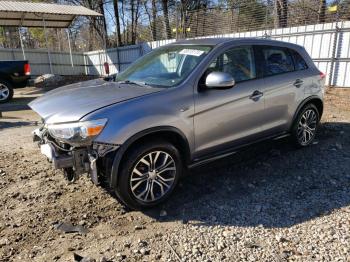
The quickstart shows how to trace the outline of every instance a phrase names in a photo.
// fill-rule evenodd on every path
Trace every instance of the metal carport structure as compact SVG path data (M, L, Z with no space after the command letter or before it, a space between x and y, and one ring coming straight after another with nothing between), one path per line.
M20 29L22 27L43 27L44 31L51 73L53 73L52 66L51 56L48 44L46 28L68 28L78 16L102 17L102 14L89 9L82 6L66 5L46 3L22 2L14 1L0 1L0 26L10 26L19 28L20 41L24 60L25 58L25 54L22 37ZM72 67L73 63L69 32L67 30ZM105 45L105 38L104 43Z

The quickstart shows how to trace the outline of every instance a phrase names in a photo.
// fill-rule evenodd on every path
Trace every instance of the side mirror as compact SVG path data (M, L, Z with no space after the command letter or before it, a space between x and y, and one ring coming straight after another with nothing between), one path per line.
M207 88L213 89L218 88L218 89L223 88L230 88L234 86L235 85L235 81L233 77L230 74L222 72L211 72L206 78L206 79L205 83Z

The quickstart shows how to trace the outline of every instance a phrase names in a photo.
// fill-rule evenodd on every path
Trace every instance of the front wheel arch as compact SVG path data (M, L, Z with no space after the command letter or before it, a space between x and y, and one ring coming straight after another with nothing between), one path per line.
M191 155L190 146L188 141L185 135L178 129L174 127L168 126L162 126L148 129L140 132L134 135L127 140L118 150L114 158L112 168L110 175L110 188L116 188L118 181L118 176L120 172L120 167L123 160L129 151L134 147L152 139L161 139L168 142L173 144L180 152L185 166L190 163L191 159Z
M113 190L116 194L118 198L125 206L134 210L138 210L153 207L165 201L171 194L175 188L183 171L183 162L179 151L175 146L168 142L161 139L156 139L156 140L146 142L137 147L133 147L128 151L127 156L120 166L120 171L117 185ZM165 168L163 173L158 168L164 160L169 162L170 169ZM152 189L148 192L146 192L149 184ZM134 173L137 181L132 182ZM158 158L161 162L152 162ZM139 186L142 190L137 191ZM152 166L157 169L152 170ZM138 172L133 172L137 168ZM164 158L165 154L169 157ZM148 172L145 172L147 168L148 165ZM159 173L160 179L158 176L157 171ZM143 159L146 161L139 161ZM166 181L172 181L167 183Z

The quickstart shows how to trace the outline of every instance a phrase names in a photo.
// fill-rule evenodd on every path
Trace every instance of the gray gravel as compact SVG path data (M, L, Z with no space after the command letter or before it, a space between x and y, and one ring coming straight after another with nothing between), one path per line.
M88 261L321 261L350 261L350 91L336 90L327 94L327 105L321 128L316 142L308 148L297 150L286 139L261 143L229 158L193 170L185 177L171 199L161 207L144 212L128 212L113 197L84 178L69 186L63 181L61 172L52 170L30 140L30 131L35 128L36 116L28 111L5 112L5 118L0 120L0 190L1 194L0 211L0 261L73 261L73 253L78 254ZM67 234L55 229L55 224L63 221L86 227L89 231L85 236L77 233Z

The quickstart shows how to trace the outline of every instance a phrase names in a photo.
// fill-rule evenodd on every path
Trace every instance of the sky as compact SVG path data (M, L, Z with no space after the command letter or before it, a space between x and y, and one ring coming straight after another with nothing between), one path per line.
M114 2L110 1L106 3L104 7L106 20L107 24L108 35L112 35L115 33L116 27L116 23L114 15L114 8L113 3Z

